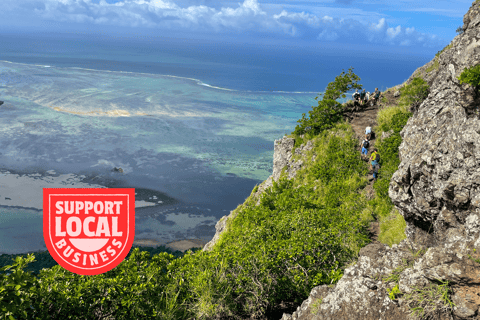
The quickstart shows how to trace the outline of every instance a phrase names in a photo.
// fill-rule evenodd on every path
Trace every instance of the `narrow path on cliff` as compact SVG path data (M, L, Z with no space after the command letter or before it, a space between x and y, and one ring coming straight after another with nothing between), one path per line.
M366 127L370 126L373 130L377 125L377 115L380 108L385 105L395 105L397 102L397 98L393 96L394 89L382 93L376 105L372 106L369 102L364 106L362 106L360 110L352 112L348 115L351 120L349 122L356 134L358 142L357 148L360 155L361 151L360 143L364 140ZM377 241L380 230L379 229L379 222L376 220L370 224L370 238L373 242ZM366 194L368 198L373 198L375 195L375 191L373 188L373 173L370 169L368 176L369 183L365 188ZM376 139L380 138L375 133L370 141L370 145L368 149L368 153L366 159L367 163L375 145ZM386 104L382 102L384 96L387 100Z

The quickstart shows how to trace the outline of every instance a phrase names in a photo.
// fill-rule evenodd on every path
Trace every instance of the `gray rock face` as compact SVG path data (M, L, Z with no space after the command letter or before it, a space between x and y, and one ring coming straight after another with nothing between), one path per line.
M396 92L392 95L395 97L399 97L400 95L400 91L396 90L398 91L394 91Z
M435 75L429 81L431 86L429 96L419 107L418 111L411 117L401 133L403 141L399 149L401 163L390 184L389 196L408 223L407 236L413 240L424 242L429 247L444 242L447 229L456 228L465 223L465 219L471 212L480 212L480 120L478 114L479 101L475 90L468 84L460 85L457 78L465 68L471 67L480 61L480 41L475 40L480 27L476 21L480 21L478 4L474 4L465 17L466 27L464 32L453 40L450 48L443 51L437 58L439 65Z
M464 18L463 33L455 37L449 46L430 62L415 71L405 84L409 84L413 78L419 76L425 79L430 86L430 95L420 105L401 132L403 140L398 152L401 162L390 183L389 196L407 223L406 234L408 238L391 248L378 243L369 245L362 249L357 263L346 270L341 280L320 300L313 291L307 300L291 315L284 314L282 319L302 320L307 319L323 320L332 319L408 319L411 308L419 306L428 310L419 294L428 292L437 296L436 303L429 310L429 319L480 319L480 111L480 94L468 84L459 84L458 77L464 69L480 63L480 4L474 2ZM450 308L440 297L442 283L448 284L449 298L455 305ZM390 299L387 289L391 289L396 284L401 292L394 301ZM306 309L316 307L314 316L306 315Z
M392 248L377 242L362 248L358 261L354 266L346 269L344 275L333 288L323 289L327 286L315 287L306 301L292 315L284 314L283 319L302 320L307 319L311 320L324 319L346 320L355 319L405 319L408 315L407 310L396 301L391 301L386 290L393 287L392 283L385 282L380 279L388 276L393 270L402 265L404 260L413 260L409 246L416 248L414 244L405 241L400 245ZM317 294L321 288L323 294Z

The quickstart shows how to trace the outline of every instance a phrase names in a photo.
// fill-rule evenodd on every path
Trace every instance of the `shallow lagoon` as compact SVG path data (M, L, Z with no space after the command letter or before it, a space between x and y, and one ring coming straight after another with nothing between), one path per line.
M38 198L42 187L52 187L49 181L73 174L75 182L62 184L71 187L80 183L114 187L136 187L140 192L135 199L151 203L136 208L136 239L153 239L161 243L177 239L196 238L208 241L215 232L214 226L217 220L244 201L256 184L266 179L271 173L274 140L293 130L297 120L315 104L315 93L281 93L238 91L209 86L195 79L139 73L115 72L0 62L0 100L6 101L0 108L0 166L4 175L0 177L0 227L14 234L21 225L11 214L25 215L30 210L11 205L26 192ZM24 220L32 237L31 247L4 239L8 233L3 233L1 252L10 253L37 250L43 226L35 213ZM25 187L21 192L8 187L8 182L13 175L22 180ZM113 167L121 167L124 173L112 172Z

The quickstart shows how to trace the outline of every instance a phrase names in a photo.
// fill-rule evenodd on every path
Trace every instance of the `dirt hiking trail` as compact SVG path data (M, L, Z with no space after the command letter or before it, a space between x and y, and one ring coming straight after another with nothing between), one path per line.
M381 95L376 105L368 103L358 109L347 114L350 123L357 137L358 143L357 148L360 155L361 151L360 143L364 140L366 127L371 127L372 131L377 125L377 115L380 108L386 105L396 105L398 98L394 97L394 90L390 90L381 93ZM372 199L375 195L375 191L373 188L373 173L370 169L368 176L369 183L365 188L367 198ZM370 224L370 239L374 242L378 242L379 228L379 222L376 220ZM371 138L367 156L364 161L368 162L376 141L379 137L374 133ZM381 101L386 98L386 103Z

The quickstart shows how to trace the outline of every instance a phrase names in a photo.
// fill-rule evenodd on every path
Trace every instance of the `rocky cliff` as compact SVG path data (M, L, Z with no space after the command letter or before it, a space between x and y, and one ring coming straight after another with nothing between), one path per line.
M464 69L480 63L480 3L474 2L464 18L463 33L458 36L428 64L416 70L408 80L407 85L414 77L421 76L430 84L430 94L418 107L401 133L403 141L399 149L401 163L392 178L389 189L389 196L407 223L406 234L408 238L392 248L375 242L362 249L357 263L346 270L342 279L334 286L320 286L313 289L309 297L292 315L284 314L282 320L333 319L408 319L413 310L418 318L443 319L480 319L480 261L478 253L480 249L480 119L479 114L480 96L473 86L459 83L458 78Z

